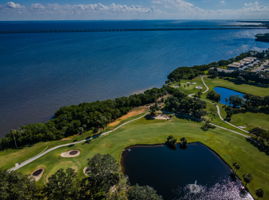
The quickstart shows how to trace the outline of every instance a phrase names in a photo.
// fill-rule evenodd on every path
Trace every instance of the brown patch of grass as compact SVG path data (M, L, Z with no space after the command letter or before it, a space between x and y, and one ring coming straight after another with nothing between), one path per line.
M79 135L77 134L75 135L74 135L60 139L63 141L66 141L71 140L75 137Z
M129 118L143 113L147 111L146 110L149 108L146 106L140 106L142 107L138 107L131 110L131 111L124 115L119 118L113 122L109 123L108 126L108 127L112 127L116 126L122 122L124 120Z

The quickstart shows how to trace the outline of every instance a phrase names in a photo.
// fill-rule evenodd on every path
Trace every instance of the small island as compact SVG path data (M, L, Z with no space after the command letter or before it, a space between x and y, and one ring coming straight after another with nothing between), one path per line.
M266 34L257 34L256 37L256 41L267 42L269 42L269 33L264 33Z

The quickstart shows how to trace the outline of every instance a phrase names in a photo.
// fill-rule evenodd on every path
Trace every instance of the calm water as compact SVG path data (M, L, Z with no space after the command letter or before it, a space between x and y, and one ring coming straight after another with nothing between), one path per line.
M184 190L196 182L198 186L205 192L205 188L210 188L215 187L216 184L221 183L229 178L231 171L230 169L217 155L204 145L200 143L193 143L188 145L187 149L183 150L178 147L177 150L172 150L164 145L151 147L134 147L124 152L123 157L123 164L125 168L125 172L129 179L131 184L149 185L156 189L166 200L170 200L179 197L183 198L190 190ZM220 198L216 198L215 200Z
M116 21L62 21L56 22L0 22L0 71L0 137L10 129L24 124L48 120L60 106L126 95L155 86L161 86L164 82L168 73L179 66L201 64L232 57L242 52L252 49L269 48L269 43L255 42L254 35L266 31L261 29L251 30L247 29L237 30L226 29L220 30L203 30L195 29L203 27L218 28L231 23L226 21ZM70 31L81 31L90 29L107 30L121 28L149 28L156 28L157 31L89 32L67 32ZM163 31L162 28L190 27L194 30ZM4 34L3 31L27 32L29 33ZM53 32L57 30L66 32Z
M221 97L220 103L227 105L230 105L228 99L229 101L229 97L232 96L238 96L242 98L244 97L244 93L239 92L231 89L220 87L216 87L215 86L214 91L222 96Z

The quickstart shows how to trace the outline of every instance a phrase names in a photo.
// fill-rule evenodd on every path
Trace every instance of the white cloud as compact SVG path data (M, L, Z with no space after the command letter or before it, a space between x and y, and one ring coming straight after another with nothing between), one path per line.
M148 6L112 3L108 4L102 3L76 4L40 3L35 3L25 6L11 1L1 6L0 4L0 20L33 19L173 19L171 18L178 19L264 19L269 18L269 6L261 5L258 1L254 1L242 4L242 8L232 9L204 9L197 6L187 0L148 0L152 3ZM221 3L228 3L224 0L217 0Z
M121 13L126 12L130 12L145 13L150 12L150 9L148 8L136 5L130 5L118 4L114 3L107 5L101 3L98 3L94 4L62 4L49 4L48 3L47 8L55 10L64 10L88 11L94 11L99 12L97 11L104 12L116 12Z
M14 9L12 8L16 9L20 8L24 8L25 7L21 5L21 4L10 1L11 2L7 2L6 5L8 8L11 8Z
M33 3L31 6L31 8L36 9L45 9L46 8L43 4L39 3Z

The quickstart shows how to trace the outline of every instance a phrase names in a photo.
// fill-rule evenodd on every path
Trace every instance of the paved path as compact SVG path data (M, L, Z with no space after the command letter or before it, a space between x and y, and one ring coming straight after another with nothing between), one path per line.
M203 94L208 92L209 88L204 81L204 76L201 76L201 80L206 89L206 90L202 92Z
M220 109L219 105L216 104L217 111L218 117L219 115L220 120L229 125L242 131L246 133L250 133L249 132L241 128L240 127L233 124L223 119L223 117L221 115ZM204 76L201 76L201 79L203 83L206 88L206 90L201 93L205 93L208 92L209 88L206 84L204 80ZM207 101L208 102L212 104L214 103Z
M9 169L8 171L15 171L29 164L43 156L55 150L60 148L70 146L68 145L73 145L81 143L88 141L90 141L97 137L103 136L115 131L124 126L130 123L139 119L143 118L147 113L139 117L126 122L118 126L112 130L105 132L102 133L98 135L90 137L90 138L70 143L59 145L51 148L41 153L40 153L33 157L19 164L16 164L15 167Z
M246 138L250 138L250 136L248 136L239 132L233 130L220 126L213 123L210 123L210 125L214 126L221 129L231 132L244 137Z
M222 118L220 110L219 105L216 104L217 112L220 119L227 124L236 128L246 133L249 133L249 131L247 131L229 122L223 119L223 116Z

